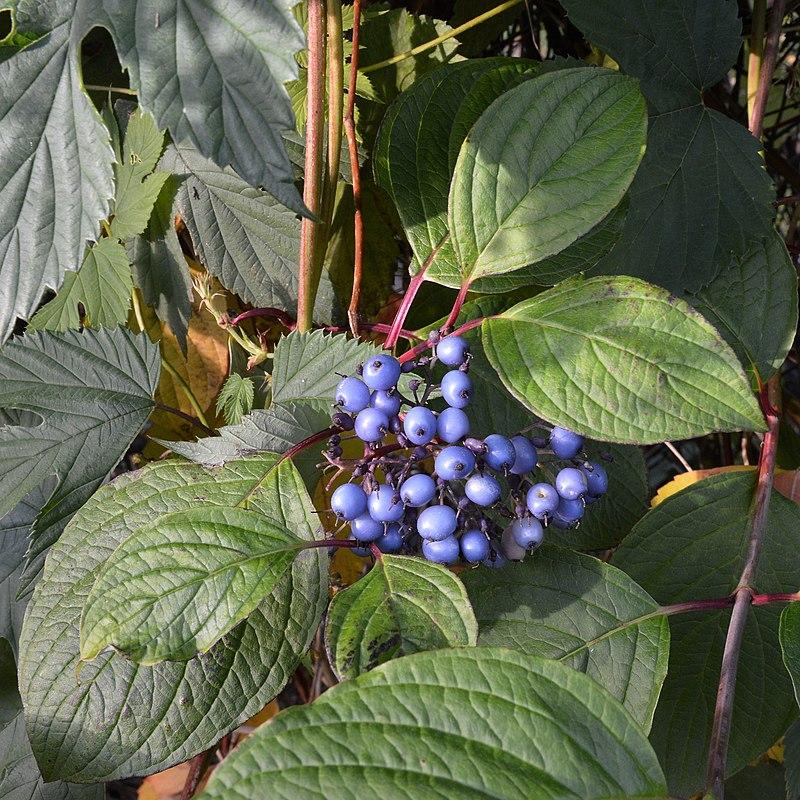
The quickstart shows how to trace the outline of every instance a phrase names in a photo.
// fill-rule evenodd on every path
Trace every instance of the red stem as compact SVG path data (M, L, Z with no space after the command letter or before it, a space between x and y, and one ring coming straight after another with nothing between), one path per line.
M336 547L353 549L364 546L364 543L353 540L333 539L327 539L308 541L303 543L302 549L310 549Z
M382 323L362 323L358 324L362 331L388 334L392 326ZM424 338L411 331L402 328L399 335L405 339L420 341ZM322 329L327 332L336 333L346 333L348 329L337 326L327 326Z
M399 362L404 363L415 358L434 346L426 340L398 357ZM492 317L479 317L465 323L452 331L451 335L459 335L467 331L475 328L481 325L486 320Z
M355 107L359 54L359 43L361 8L361 0L354 0L353 8L354 20L352 35L352 51L349 76L347 106L344 121L351 167L354 210L354 263L353 284L348 312L348 319L353 336L358 336L358 315L363 269L363 220L361 204L361 187L355 124Z
M299 453L308 448L330 437L335 433L339 432L338 428L330 427L313 434L292 447L281 456L280 461L291 459Z
M466 281L460 288L449 315L442 329L448 329L454 325L463 306L470 287L470 282Z
M235 326L248 319L265 317L275 319L287 328L291 330L296 326L295 320L286 312L280 309L269 307L263 308L255 308L243 312L229 320L229 325Z
M425 274L441 248L448 241L449 235L447 233L426 259L419 270L412 278L399 306L388 336L384 345L387 349L393 348L396 344L409 310L419 290L425 279Z

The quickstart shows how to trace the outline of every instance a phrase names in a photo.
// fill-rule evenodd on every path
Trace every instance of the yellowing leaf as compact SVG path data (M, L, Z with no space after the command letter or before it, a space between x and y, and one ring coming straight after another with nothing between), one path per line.
M752 470L756 467L734 465L701 470L694 470L682 473L678 475L665 485L659 488L656 494L651 501L651 507L655 507L671 496L693 484L709 476L724 473Z
M190 763L183 763L145 778L138 790L138 800L171 800L179 798L189 773Z

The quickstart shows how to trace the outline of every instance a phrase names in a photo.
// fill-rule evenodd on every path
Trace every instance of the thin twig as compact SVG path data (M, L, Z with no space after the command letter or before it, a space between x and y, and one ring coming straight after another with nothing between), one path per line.
M678 461L686 471L692 471L693 469L677 448L669 441L665 441L664 444L671 453Z
M454 325L463 306L470 287L470 282L466 281L460 288L452 308L444 325L444 329L448 329Z
M93 91L118 94L130 96L135 96L138 94L138 90L125 87L107 86L88 84L84 84L83 88L88 91Z
M779 431L779 417L771 396L777 386L777 382L770 381L771 386L763 388L761 399L768 426L759 458L758 475L748 546L743 569L734 593L735 597L724 648L709 750L706 780L706 790L719 800L724 800L724 782L739 655L749 608L753 598L752 586L765 533L769 504L772 492Z
M317 219L313 220L306 217L302 218L299 265L299 287L297 309L297 329L302 332L311 331L315 296L314 275L316 252L319 245L321 224L319 218L321 206L324 122L325 116L325 69L326 21L324 0L308 0L308 37L307 104L307 118L306 122L303 200L307 208Z
M509 0L495 7L451 30L442 35L411 49L395 55L383 61L363 67L360 71L365 74L390 66L429 50L456 36L509 9L522 2L524 0Z
M173 407L163 404L159 402L155 402L155 408L164 412L172 414L185 420L208 435L212 436L216 435L216 431L185 412Z
M161 360L162 367L166 370L173 380L180 388L194 410L198 419L205 428L212 430L200 404L189 384L171 363L162 355Z
M777 58L782 23L785 7L785 0L774 0L768 26L766 41L757 90L750 119L749 130L755 137L760 139L762 135L764 114Z
M216 745L215 745L191 759L189 772L180 795L180 800L190 800L194 795L205 771L208 766L213 755L216 750Z
M347 106L344 121L351 166L354 213L354 260L353 283L350 304L348 310L348 320L352 334L358 337L358 316L363 270L363 219L361 203L361 186L355 125L355 107L359 53L361 0L354 0L353 8L354 20L352 35L352 51L349 76Z
M288 313L280 309L271 307L265 307L263 308L255 308L245 311L230 319L229 326L235 326L239 325L244 321L248 319L265 317L275 319L288 329L294 329L296 322Z
M778 207L778 206L791 204L800 203L800 194L795 194L782 197L778 199L773 202L773 206Z
M447 233L428 256L418 271L412 278L400 303L384 346L389 350L395 346L401 330L415 297L424 281L427 270L449 238Z

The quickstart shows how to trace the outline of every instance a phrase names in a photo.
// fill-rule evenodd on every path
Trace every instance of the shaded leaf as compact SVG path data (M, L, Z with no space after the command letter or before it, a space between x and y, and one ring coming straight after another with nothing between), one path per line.
M187 660L208 650L254 610L288 572L303 541L262 515L245 509L202 505L165 515L132 532L101 567L82 609L80 650L82 660L91 660L111 645L138 663L149 665L164 661Z
M125 248L115 239L105 237L90 247L78 272L66 271L64 282L57 295L34 314L29 323L30 330L42 330L63 331L79 328L83 322L86 326L95 328L115 326L126 321L130 305L133 286L130 266ZM79 303L84 307L83 321L79 312Z
M786 793L786 800L796 800L800 795L800 722L795 721L788 729L784 737L784 758Z
M649 729L666 672L669 648L669 627L665 617L658 614L658 606L649 595L620 570L593 558L556 547L547 546L525 561L506 565L502 569L470 571L464 574L464 582L478 620L480 645L509 647L527 654L558 660L590 676L620 701L645 730Z
M76 8L76 1L59 3L50 0L18 10L17 21L20 33L45 34L0 63L0 207L4 209L0 222L0 293L5 299L0 306L0 344L12 334L17 317L28 318L35 310L47 288L59 288L66 270L76 270L84 255L86 242L98 238L98 221L106 217L113 192L112 168L113 152L108 143L108 133L94 107L81 88L80 71L75 61L81 38L87 30L84 12Z
M644 516L613 556L613 563L625 571L661 604L727 596L737 585L747 550L756 477L753 471L727 473L707 478L670 497ZM687 796L701 790L705 779L706 761L721 661L730 611L726 610L683 613L669 617L671 638L669 668L655 716L650 738L665 770L672 795ZM743 636L728 755L728 773L733 774L771 746L783 733L797 713L789 678L780 662L778 632L780 609L772 605L751 608ZM800 554L793 540L800 521L800 508L774 491L769 509L767 530L754 582L762 593L776 592L800 585Z
M28 606L20 649L20 681L33 748L48 780L58 775L86 781L154 772L183 761L217 743L220 737L257 712L281 690L309 645L327 599L327 558L323 549L301 554L287 575L252 614L205 655L183 662L144 667L109 652L82 666L76 681L79 652L79 622L82 606L103 563L133 532L162 514L179 512L203 504L231 507L238 504L270 518L303 539L313 539L318 521L299 477L289 461L276 466L276 456L263 455L212 469L171 461L156 462L101 489L78 514L48 558L46 571ZM86 737L84 727L90 719L96 734Z
M449 223L463 280L510 272L556 254L594 227L620 202L635 173L644 151L646 122L644 101L633 81L609 70L563 69L536 77L506 92L481 115L462 146L454 172L449 205ZM581 172L581 182L574 181L575 172Z
M120 459L149 416L159 373L159 349L143 335L135 335L125 329L118 328L109 330L59 333L36 333L7 343L0 351L0 408L33 412L42 424L0 427L0 515L7 513L24 497L54 474L59 482L33 527L31 549L24 577L30 581L40 568L45 551L61 533L65 519L83 505Z
M302 34L284 0L246 0L233 7L219 0L159 0L158 4L138 2L106 4L108 23L123 65L137 89L142 107L152 112L159 127L168 128L175 142L190 144L222 167L230 165L252 186L262 186L282 203L299 212L303 208L281 140L281 132L293 127L292 113L283 83L297 76L293 54L304 46Z
M325 636L331 665L339 680L355 677L397 657L425 650L476 644L477 624L464 587L459 579L447 568L415 557L384 555L363 578L336 594L329 608Z
M661 771L645 737L619 703L592 680L560 664L498 648L471 648L421 653L394 660L358 678L336 686L309 705L282 712L235 751L214 774L203 796L206 800L235 799L255 796L289 796L301 784L309 795L333 795L343 800L384 797L387 791L398 797L419 796L420 789L437 798L554 798L663 797L665 789Z
M18 692L14 656L8 643L0 637L0 795L6 800L103 800L106 791L102 785L90 786L64 783L60 781L45 784L33 755L26 730L22 703Z
M794 689L795 698L800 704L800 694L798 690L800 682L800 605L792 601L781 613L779 629L779 638L783 662L791 678Z
M536 413L551 422L605 441L640 443L687 438L718 430L764 429L764 422L746 377L731 349L702 317L685 303L661 289L631 277L571 279L483 323L483 342L488 357L509 390Z

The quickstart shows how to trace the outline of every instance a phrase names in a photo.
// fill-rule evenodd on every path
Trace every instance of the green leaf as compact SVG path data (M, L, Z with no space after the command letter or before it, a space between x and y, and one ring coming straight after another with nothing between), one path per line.
M611 55L626 72L639 78L643 92L657 111L662 113L682 108L724 77L730 65L736 60L741 44L741 22L738 18L736 3L729 0L645 0L633 6L623 0L565 0L562 4L567 11L572 23L582 30L592 42Z
M662 774L648 741L622 706L590 679L560 664L499 648L468 648L421 653L394 660L368 673L334 687L311 704L284 712L250 736L216 771L202 796L203 800L235 800L257 796L288 797L302 786L307 797L333 796L341 800L384 797L491 798L581 798L664 797L665 788Z
M237 425L242 421L242 417L252 410L255 393L255 387L252 379L233 372L225 381L217 399L217 413L222 415L228 425Z
M64 783L60 781L45 784L32 752L26 730L22 704L17 687L17 680L14 656L8 643L0 637L0 795L6 800L103 800L106 791L102 785L89 786Z
M784 664L792 680L796 700L800 705L800 694L798 690L800 683L800 605L792 601L781 613L779 629L779 639Z
M175 142L190 144L223 168L230 164L251 186L262 186L281 202L298 212L304 208L292 180L292 170L281 141L281 133L294 125L284 83L298 75L293 54L304 46L302 34L290 11L290 3L285 0L246 0L231 6L219 0L160 0L155 7L151 4L129 3L116 4L107 19L124 68L130 72L131 85L136 86L142 107L152 112L159 127L168 128Z
M727 596L736 587L747 552L756 479L754 470L717 475L703 480L664 500L639 522L614 555L612 560L661 604ZM730 614L729 610L682 613L670 617L671 642L669 668L654 719L650 738L666 772L672 796L689 796L702 789L704 777L722 654ZM797 714L790 679L780 662L778 628L781 608L771 605L750 608L741 648L728 759L729 775L737 771L774 744ZM778 592L800 585L800 555L793 539L800 523L800 508L774 491L770 504L766 534L754 582L761 593Z
M121 458L150 415L159 376L159 349L144 335L135 335L125 329L118 328L109 330L59 333L36 333L7 343L0 351L0 408L29 411L41 418L41 424L0 427L0 516L8 512L25 496L54 474L59 482L35 524L26 575L30 578L41 568L44 552L60 534L65 519L83 505Z
M90 247L78 272L66 271L64 282L57 295L32 316L28 325L31 330L65 331L71 329L78 329L82 323L78 305L84 305L83 324L92 328L111 327L127 321L133 286L131 269L125 249L116 239L104 238Z
M119 239L126 239L144 232L159 194L169 176L168 172L157 172L147 176L142 181L137 178L138 166L124 164L117 169L117 192L113 219L110 230L112 236Z
M170 175L157 198L149 221L142 235L134 237L125 244L131 263L136 284L142 292L144 302L155 309L159 318L170 326L184 352L187 346L188 323L191 312L191 282L189 272L173 222L173 202L178 192L180 182L178 177Z
M241 509L201 505L195 508L164 515L136 530L117 549L103 565L84 604L81 621L81 658L89 661L110 646L145 666L168 660L187 660L208 650L253 611L287 573L303 541L259 513Z
M784 766L773 761L769 760L749 765L726 780L724 787L726 800L786 800L787 796L785 783L786 777ZM712 800L714 796L708 795Z
M688 299L718 330L735 351L741 362L764 381L780 367L793 343L798 318L797 297L797 273L781 236L775 231L771 231L766 239L754 241L742 256L733 255L730 264L719 273L716 278Z
M47 288L58 288L67 269L75 270L83 259L86 242L98 238L98 221L107 215L113 191L112 169L113 151L109 145L107 131L88 97L81 88L79 67L75 63L81 39L86 31L84 13L76 11L75 2L47 2L36 5L48 18L38 24L28 24L27 16L34 7L30 3L16 14L21 33L34 32L45 35L4 60L0 59L0 209L0 293L5 299L0 305L0 344L12 334L17 317L27 318L34 312Z
M14 508L0 520L0 639L6 639L16 655L27 597L18 597L21 576L23 571L32 526L37 516L46 503L53 489L53 481L48 481L33 491Z
M275 455L260 455L213 469L172 461L155 462L100 489L74 519L48 557L45 572L29 603L20 648L20 681L33 748L45 776L87 781L155 772L188 759L214 745L225 734L257 712L281 690L310 643L327 600L327 555L323 549L303 553L255 612L204 655L185 662L164 662L148 668L109 652L82 666L76 681L79 658L79 622L82 607L103 564L134 531L161 515L190 509L199 505L240 506L264 515L304 539L313 539L319 522L300 478L289 461L276 466ZM93 725L93 736L84 735L87 724Z
M283 404L294 401L300 401L322 411L330 411L337 386L343 375L353 374L357 366L371 355L379 352L379 348L373 345L359 342L344 335L331 335L320 330L307 333L293 332L279 340L274 352L272 379L272 403Z
M464 587L459 579L447 568L414 557L384 555L367 574L352 585L336 594L329 608L326 630L326 644L332 668L340 680L353 678L385 662L403 655L446 647L476 645L477 624Z
M217 436L203 438L194 442L176 441L159 441L175 453L195 462L208 466L219 466L253 453L268 451L283 454L294 445L330 425L330 401L326 410L320 405L297 402L288 402L284 404L275 404L264 410L256 410L242 418L241 423L220 428ZM319 476L316 466L320 459L320 446L308 448L294 458L293 462L303 476L309 488L317 484Z
M588 556L547 545L525 562L508 564L503 569L470 571L464 574L464 582L478 620L480 645L509 647L527 654L558 660L590 676L620 701L645 730L649 730L662 684L666 675L669 646L669 628L665 617L658 614L658 606L646 592L618 569Z
M155 169L164 148L164 132L159 130L152 115L136 107L128 117L124 137L121 166L130 167L133 174L133 178L141 180L152 173Z
M632 274L656 282L677 293L695 292L731 267L731 254L743 255L754 242L769 236L774 214L771 205L773 190L759 151L760 144L740 125L714 111L696 105L650 119L647 152L630 190L630 207L624 231L619 242L599 267L602 272ZM735 266L730 280L736 281Z
M800 722L795 721L787 731L784 737L784 758L786 793L786 800L798 800L800 796Z
M633 81L609 70L579 68L560 70L534 78L505 93L486 110L473 127L460 152L450 192L449 224L464 281L514 271L559 252L595 226L619 203L632 180L644 151L646 121L644 100ZM573 180L578 171L582 181Z
M436 275L435 265L446 261L450 272L459 273L452 244L444 241L449 231L447 219L448 196L455 159L449 159L450 149L454 147L456 155L471 125L488 105L510 87L536 74L538 64L526 60L505 58L492 58L463 61L445 65L425 75L395 101L384 118L375 147L375 180L392 197L414 254L414 262L411 267L413 273L436 252L427 274ZM454 125L463 106L475 110L474 118L456 130ZM493 78L491 82L484 81L488 74Z
M386 3L377 3L364 9L361 23L360 38L361 47L360 66L364 68L410 50L421 43L430 41L452 30L446 23L424 15L413 14L403 8L389 8ZM454 59L458 43L457 38L450 38L437 46L376 71L368 75L378 101L385 104L390 103L396 95L412 86L421 76L445 62Z
M699 436L713 431L764 430L764 422L745 375L732 350L697 312L664 290L634 278L599 278L569 280L483 323L483 342L488 358L511 393L544 419L598 439L620 442L645 443Z

